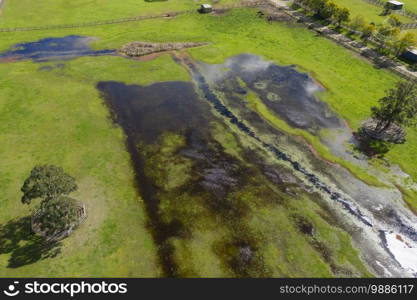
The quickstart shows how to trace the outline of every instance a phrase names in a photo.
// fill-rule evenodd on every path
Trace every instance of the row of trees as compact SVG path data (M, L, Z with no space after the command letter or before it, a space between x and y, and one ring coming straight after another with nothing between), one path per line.
M396 56L400 56L408 49L417 45L417 37L414 33L410 32L401 33L400 27L401 22L398 16L390 14L383 24L377 25L368 22L361 16L357 16L350 21L350 13L348 9L339 6L330 0L297 0L295 3L312 13L317 18L328 21L338 27L345 23L355 32L360 33L361 39L365 42L371 40L377 43L378 50L388 49Z
M395 56L400 56L404 51L417 45L417 36L413 33L408 31L402 34L399 27L401 23L397 15L390 15L384 23L376 26L374 23L367 23L365 19L361 16L354 17L350 23L350 28L361 33L361 39L366 42L371 39L377 43L380 51L385 48L390 49Z
M348 22L350 17L350 12L347 8L341 7L332 1L328 0L297 0L297 4L302 6L307 9L311 12L317 17L324 20L327 20L339 27L343 23Z

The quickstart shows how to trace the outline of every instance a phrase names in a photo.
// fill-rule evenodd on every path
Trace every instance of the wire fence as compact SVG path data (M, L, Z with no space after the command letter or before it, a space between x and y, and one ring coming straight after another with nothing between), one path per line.
M395 11L395 13L397 13L413 19L417 20L417 14L409 11L405 9ZM401 25L400 24L400 29L403 30L416 29L417 27L417 23L406 23ZM381 0L362 0L371 3L375 5L381 6L381 7L385 6L386 2Z
M404 24L400 25L400 29L403 30L413 29L417 28L417 23L407 23L409 24Z
M395 10L395 13L403 15L410 18L415 19L417 20L417 14L409 11L408 10L403 8L404 9L399 10ZM362 0L364 1L377 6L384 7L386 6L387 1L379 0Z
M139 16L124 18L105 20L90 22L68 24L46 25L42 26L22 27L0 28L0 32L13 32L26 31L49 30L63 29L74 28L89 27L105 25L117 24L122 23L135 22L139 21L159 18L174 17L180 15L192 13L196 13L198 11L195 9L191 10L186 10L173 12L169 12L158 14ZM217 10L225 10L242 7L253 7L260 6L264 1L243 1L237 3L225 5L216 5L214 9Z
M88 27L104 25L113 24L132 22L143 20L159 18L173 16L177 15L184 14L191 11L178 11L180 12L170 13L158 14L154 15L140 16L125 18L116 19L82 23L64 24L50 25L27 27L0 28L0 32L10 32L25 31L48 30L62 29L71 28Z
M417 14L410 12L406 10L402 9L403 10L398 10L394 12L417 20ZM406 24L402 24L398 27L402 30L415 29L417 28L417 23L404 23ZM364 1L372 4L378 6L383 7L386 5L386 1L380 0L362 0ZM302 5L296 0L293 2L300 6Z

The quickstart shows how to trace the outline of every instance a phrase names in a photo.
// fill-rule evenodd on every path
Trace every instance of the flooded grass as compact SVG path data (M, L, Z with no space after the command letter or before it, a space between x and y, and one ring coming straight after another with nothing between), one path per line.
M350 181L353 186L352 189L347 189L344 183L339 181L334 190L332 184L328 184L320 172L309 171L309 168L298 158L294 159L294 155L282 150L278 143L272 142L259 135L257 127L253 127L251 120L247 118L242 118L242 114L235 112L240 112L245 111L244 106L236 105L236 94L242 94L242 89L233 89L227 93L223 92L223 97L220 99L216 84L211 78L216 77L216 72L210 67L200 72L199 67L188 58L184 56L178 58L181 63L188 68L204 98L211 103L217 112L237 128L243 133L259 143L263 148L272 154L279 160L289 163L293 170L302 174L305 178L316 190L326 194L332 200L337 202L343 206L349 214L356 217L361 224L362 229L373 228L392 226L413 240L415 228L404 223L412 222L413 217L401 206L391 203L394 199L395 195L398 191L394 190L382 197L384 191L373 188L356 179L343 169L339 171L345 174L345 180ZM394 212L394 215L382 217L378 216L378 208L369 205L369 199L383 203L389 202L390 209ZM332 270L349 275L351 271L337 265L330 261L329 255L322 256L330 266ZM319 252L323 249L328 249L314 238L312 246ZM328 167L322 170L323 173L330 175L329 179L333 176L339 177L338 171L333 172ZM366 191L363 197L354 192L361 185ZM393 260L384 262L390 270L395 271ZM382 248L375 248L371 251L387 252ZM220 73L220 78L222 83L227 82L227 77L222 78ZM372 232L368 232L374 238L381 239ZM389 257L390 253L384 253L385 257ZM257 64L255 68L259 69L261 65ZM408 270L407 266L403 266L403 270ZM398 212L401 216L396 217ZM229 107L225 106L231 103ZM404 231L405 225L407 229Z
M47 38L34 42L32 42L17 44L7 51L0 53L0 62L7 62L25 60L31 60L37 62L64 60L72 59L78 57L87 56L116 55L116 50L94 50L90 48L90 44L94 39L87 37L72 35L60 38Z
M200 68L208 81L212 83L222 92L228 94L232 92L245 95L250 91L255 92L260 99L264 102L267 107L292 127L304 129L313 133L317 134L319 130L326 128L334 129L343 128L343 122L334 112L330 110L327 104L319 100L315 95L316 92L322 91L322 88L314 82L312 78L305 73L298 72L296 69L290 66L280 66L264 60L259 56L247 54L242 54L228 59L224 64L218 65L200 65Z
M267 207L283 215L291 225L290 212L285 212L289 199L302 197L303 191L291 192L289 187L297 183L284 169L268 168L256 151L250 154L241 145L237 136L220 133L219 127L227 130L228 126L211 112L210 106L200 98L191 82L158 82L148 86L131 85L115 82L101 82L97 85L112 112L113 118L124 130L127 137L126 143L136 172L139 191L146 204L150 223L150 228L159 247L159 258L167 277L205 276L199 270L199 265L204 265L203 258L215 261L222 276L245 277L267 277L279 274L286 275L295 274L289 269L294 263L292 242L281 245L270 242L279 236L276 228L263 232L259 225L255 225L250 221ZM335 264L329 260L322 262L323 270L316 266L322 255L315 245L302 236L306 233L296 231L297 225L292 225L293 237L306 253L302 258L317 261L301 274L315 274L319 276L331 276L331 266L326 268L325 263ZM215 98L211 91L203 89L205 96L212 97L213 106L235 126L249 136L255 137L254 133ZM196 241L200 240L210 235L212 239L199 247L205 248L205 257L188 256L184 254L194 249ZM271 251L288 256L280 262L267 261ZM269 213L263 217L270 223L274 215ZM290 228L283 227L284 232Z
M366 172L361 164L356 165L346 158L354 158L349 154L346 136L350 137L353 144L354 139L350 130L342 119L324 103L315 94L323 89L307 74L298 72L292 67L282 67L261 59L259 56L245 54L228 59L224 64L214 65L199 64L199 67L215 90L224 96L228 106L241 110L241 105L246 106L259 115L273 126L288 133L304 137L308 142L312 144L311 148L324 160L330 163L338 163L352 171L356 176L370 184L377 186L385 186L379 180ZM245 113L244 119L253 122L256 116ZM339 137L331 139L323 135L324 132Z

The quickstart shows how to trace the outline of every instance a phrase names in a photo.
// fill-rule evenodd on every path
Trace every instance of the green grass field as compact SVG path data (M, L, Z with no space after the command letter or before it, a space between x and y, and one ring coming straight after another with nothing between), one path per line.
M179 68L167 57L132 68L128 60L116 57L83 58L67 63L64 70L45 71L39 70L40 65L29 62L1 65L2 87L0 93L0 105L2 113L0 124L1 159L0 184L3 194L0 200L2 207L0 218L3 225L8 221L29 215L28 207L20 203L20 186L34 164L46 163L60 165L77 179L80 187L75 196L87 204L88 218L77 233L64 241L59 259L40 260L33 264L26 264L17 268L7 268L10 257L17 254L25 244L25 237L11 251L3 245L0 251L0 276L158 276L159 268L151 235L145 228L146 219L142 202L135 189L133 173L129 163L129 156L124 148L122 131L111 124L108 111L103 105L94 83L100 80L117 80L147 84L156 80L188 79L187 74ZM137 72L137 78L126 72L126 68ZM164 74L158 71L163 65ZM13 240L9 233L6 240ZM139 76L142 71L147 76Z
M76 196L87 203L89 211L87 222L73 235L63 242L62 253L57 257L38 261L15 268L7 267L13 251L0 253L0 276L157 276L162 274L157 262L156 247L147 228L143 202L137 195L134 185L134 175L123 143L124 139L122 131L110 122L109 113L95 87L97 81L108 80L122 81L129 84L148 84L158 81L189 80L189 75L166 54L152 61L140 62L118 57L86 57L64 62L64 68L57 67L55 63L41 63L25 62L0 64L0 174L1 202L0 225L27 216L29 209L20 203L20 186L33 165L41 163L58 164L78 179L80 189ZM170 19L158 19L114 25L47 31L4 33L0 42L0 49L4 50L17 43L33 41L48 37L59 37L73 34L98 37L94 49L115 49L128 42L135 41L165 42L170 41L202 41L212 43L208 46L187 50L196 59L211 63L221 63L227 58L240 53L253 53L283 65L296 64L300 70L311 73L326 89L320 96L355 129L368 117L370 108L399 79L388 71L377 69L356 55L300 26L266 22L256 17L255 9L237 9L224 15L207 15L189 14ZM288 249L298 250L290 257L275 253L272 244L266 243L262 251L270 254L271 264L275 264L274 275L330 276L329 269L315 253L308 240L285 239L296 232L289 224L291 213L307 215L318 226L322 240L334 245L335 260L352 268L362 275L368 275L351 248L349 238L343 231L336 231L324 223L313 210L320 211L316 205L300 199L306 209L298 210L290 205L286 210L275 209L265 210L257 208L259 214L251 219L251 229L261 231L275 226ZM121 17L154 12L196 7L193 1L172 1L151 3L126 0L122 5L115 1L51 1L6 0L0 19L0 27L56 24ZM211 253L204 253L201 246L217 237L206 230L189 244L173 241L178 249L177 260L182 261L193 248L196 264L205 262L201 276L227 275ZM406 143L395 147L387 156L390 162L398 164L417 181L417 171L414 166L417 156L417 130L410 129ZM303 254L311 256L321 267L304 266ZM412 206L417 207L413 193L408 199ZM39 70L46 65L54 67L51 71ZM25 245L23 241L16 246L16 251ZM22 10L28 6L34 9Z
M81 23L94 21L114 19L152 14L178 11L185 10L196 10L199 4L206 3L208 1L198 0L170 0L164 1L126 0L94 0L90 1L80 0L69 1L61 0L44 0L40 1L22 0L6 0L3 6L0 21L0 27L24 27L44 25ZM230 4L238 0L222 0L220 4Z
M369 22L373 22L376 24L381 24L386 20L387 16L381 15L383 8L372 4L362 0L332 0L341 6L349 9L351 14L351 19L357 16L361 16ZM413 19L407 17L402 15L396 14L399 18L402 23L412 23Z

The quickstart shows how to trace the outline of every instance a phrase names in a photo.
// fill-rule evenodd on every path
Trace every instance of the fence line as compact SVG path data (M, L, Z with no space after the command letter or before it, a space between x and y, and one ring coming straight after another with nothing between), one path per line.
M394 12L410 18L415 19L417 20L417 14L409 11L405 9L402 9ZM387 2L380 0L361 0L372 4L373 4L377 6L383 7L385 6ZM401 30L413 29L417 28L417 23L407 23L399 26Z
M403 8L404 9L398 10L396 10L395 13L398 14L417 20L417 14L409 11ZM361 0L380 7L385 7L385 6L387 2L382 0ZM417 23L408 23L400 25L400 29L402 30L411 29L417 28Z
M187 10L157 14L143 16L139 16L124 18L115 19L81 23L67 24L47 25L43 26L23 27L4 28L0 28L0 32L13 32L26 31L49 30L73 28L89 27L105 25L134 22L142 20L154 19L158 18L171 17L184 14L196 12L196 8L192 10ZM220 5L215 7L215 9L224 10L235 8L244 7L255 7L264 3L261 1L242 1L242 2L226 5Z
M111 24L133 22L141 20L160 18L169 16L173 16L177 15L184 14L191 11L181 11L174 13L168 13L155 15L139 16L127 18L114 19L110 20L99 21L82 23L66 24L48 25L42 26L24 27L4 28L0 28L0 32L5 32L28 31L45 30L62 29L69 28L88 27Z
M417 28L417 23L407 23L409 24L404 24L400 25L400 29L402 30L413 29Z
M409 11L408 10L403 8L404 9L398 10L396 10L395 13L397 13L413 19L417 19L417 14ZM378 0L361 0L377 6L383 7L385 6L387 2L386 1Z

